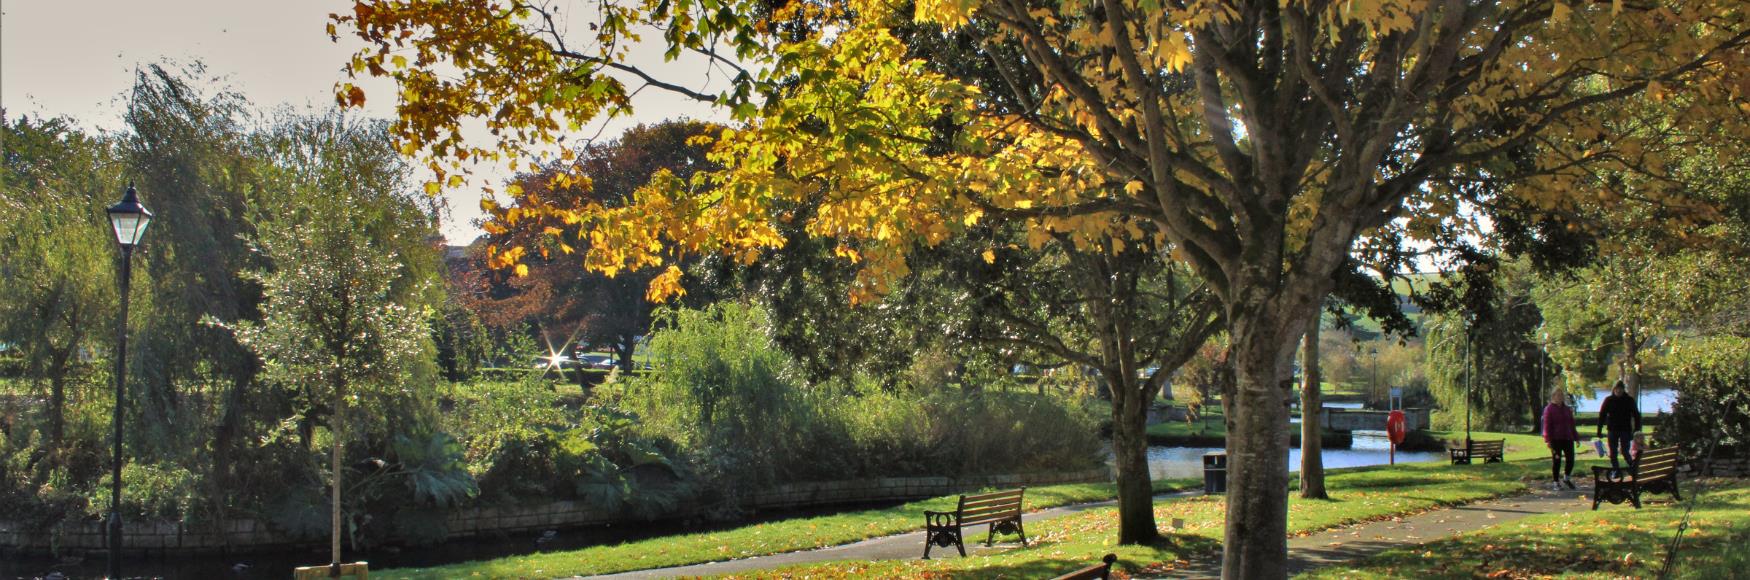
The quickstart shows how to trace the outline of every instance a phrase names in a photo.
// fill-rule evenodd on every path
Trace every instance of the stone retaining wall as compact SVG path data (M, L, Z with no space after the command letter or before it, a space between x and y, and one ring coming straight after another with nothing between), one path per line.
M1750 454L1740 453L1734 457L1730 456L1726 457L1715 456L1706 473L1700 473L1703 466L1696 464L1681 464L1679 468L1687 477L1707 476L1737 477L1741 478L1750 477Z
M884 478L788 484L762 490L749 497L749 506L755 509L785 509L851 503L910 500L947 495L989 487L1011 487L1111 481L1111 474L1105 467L1081 472L951 478L947 477ZM171 522L123 522L124 545L127 549L166 553L191 553L280 549L317 543L280 533L257 521L238 518L218 525ZM597 510L578 500L529 505L471 506L452 510L445 519L449 539L607 524L622 521L617 513ZM10 522L0 522L0 552L48 553L103 550L107 544L102 521L87 520L63 523L47 533L30 532ZM689 508L672 515L680 518L697 512Z

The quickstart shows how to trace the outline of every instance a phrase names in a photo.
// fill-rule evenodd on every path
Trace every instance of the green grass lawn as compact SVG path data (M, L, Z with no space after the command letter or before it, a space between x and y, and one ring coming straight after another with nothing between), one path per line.
M1391 550L1353 565L1325 568L1301 577L1314 579L1459 578L1547 578L1651 578L1658 574L1671 540L1686 509L1663 494L1640 510L1608 505L1593 513L1536 515L1506 525L1435 542L1417 548ZM1708 480L1704 486L1688 485L1687 494L1700 494L1674 568L1674 577L1705 579L1742 577L1750 572L1750 481Z
M591 575L725 560L838 545L865 539L913 531L922 528L922 510L952 510L958 497L950 496L907 503L896 507L756 524L724 531L664 537L615 545L510 557L429 568L392 569L373 573L373 577L396 579L499 578L546 578L574 575ZM1116 495L1115 486L1108 484L1076 484L1028 488L1026 496L1027 508L1036 509L1113 499ZM1155 490L1164 492L1201 485L1201 481L1156 481Z
M1210 557L1219 552L1226 506L1221 496L1166 500L1156 503L1156 519L1165 529L1175 518L1184 521L1184 528L1169 533L1164 541L1152 546L1116 546L1116 509L1105 508L1030 524L1031 546L960 558L956 555L926 561L840 562L763 571L748 577L852 578L867 577L1040 578L1054 576L1092 563L1108 552L1119 555L1118 567L1132 574L1159 575L1185 565L1191 558ZM1387 518L1517 493L1525 488L1524 480L1538 478L1546 464L1531 460L1544 457L1540 438L1507 434L1511 462L1457 467L1438 462L1330 471L1327 482L1332 500L1290 500L1289 527L1291 533L1302 534L1349 524Z
M952 509L954 497L942 497L881 509L757 524L725 531L660 538L629 543L428 568L386 570L377 575L386 578L531 578L599 574L707 562L823 547L920 529L923 509ZM976 577L1047 577L1085 565L1110 551L1120 554L1120 567L1135 572L1165 572L1191 558L1218 552L1225 504L1221 496L1163 500L1156 507L1157 520L1164 529L1176 518L1185 524L1157 546L1115 547L1117 515L1110 507L1028 524L1032 547L964 557L953 556L926 561L848 562L762 572L761 576L862 577L912 577L931 573ZM1508 463L1454 467L1441 462L1333 470L1327 478L1333 500L1290 500L1290 530L1305 533L1346 524L1396 516L1515 493L1542 476L1546 454L1540 438L1516 434L1486 434L1508 439ZM1028 507L1039 508L1109 499L1115 495L1111 484L1080 484L1028 489ZM1195 482L1156 482L1159 490L1192 486Z

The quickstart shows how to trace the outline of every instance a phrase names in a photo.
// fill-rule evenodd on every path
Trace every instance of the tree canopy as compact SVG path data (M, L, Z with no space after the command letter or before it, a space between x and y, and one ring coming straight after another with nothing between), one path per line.
M1299 0L1079 0L1048 4L995 0L803 4L610 2L573 19L593 25L588 34L570 36L565 13L523 4L436 5L402 0L362 0L335 21L369 45L353 59L354 71L398 80L403 150L427 157L441 182L447 162L527 153L600 114L631 107L630 93L614 74L728 106L742 124L721 137L713 153L726 170L703 179L653 178L629 206L552 211L586 230L593 243L584 263L603 272L671 265L676 254L722 252L748 261L782 240L774 225L799 218L792 209L807 205L806 232L837 240L839 256L863 265L857 297L876 298L909 269L905 256L988 219L1020 219L1034 245L1063 234L1080 246L1113 248L1150 239L1190 265L1222 303L1238 381L1230 405L1231 488L1224 577L1280 576L1285 556L1286 380L1294 347L1359 239L1433 238L1469 221L1465 208L1511 198L1537 212L1561 212L1578 205L1659 202L1673 209L1661 221L1677 228L1709 214L1671 189L1647 188L1631 197L1592 177L1602 168L1658 170L1690 147L1614 130L1600 121L1641 95L1680 112L1666 122L1741 128L1748 14L1740 1L1570 3L1559 0ZM728 89L707 95L625 63L630 46L645 27L659 31L670 58L695 53L735 73ZM456 128L468 118L486 119L494 140L468 145ZM652 281L653 296L674 294L680 271L672 268ZM356 104L365 97L356 86L342 85L337 97Z

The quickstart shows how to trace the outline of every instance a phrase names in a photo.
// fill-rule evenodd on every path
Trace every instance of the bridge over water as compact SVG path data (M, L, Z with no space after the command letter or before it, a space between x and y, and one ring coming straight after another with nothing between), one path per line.
M1374 410L1327 408L1321 410L1320 423L1327 429L1343 432L1358 431L1384 431L1389 411ZM1404 409L1407 429L1411 431L1428 429L1430 423L1430 409Z

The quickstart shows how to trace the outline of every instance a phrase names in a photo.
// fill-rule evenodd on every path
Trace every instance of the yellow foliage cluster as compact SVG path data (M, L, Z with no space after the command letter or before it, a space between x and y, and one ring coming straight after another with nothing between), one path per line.
M855 298L872 299L908 272L906 254L978 227L1019 223L1030 245L1061 243L1117 250L1140 244L1194 259L1205 276L1236 275L1227 262L1264 256L1285 273L1302 246L1345 247L1357 236L1387 225L1426 237L1466 218L1476 184L1511 183L1510 194L1543 212L1571 212L1648 201L1674 208L1673 228L1709 219L1710 206L1660 182L1677 159L1718 152L1697 134L1747 130L1746 6L1739 0L1660 2L1321 0L1066 0L1049 6L1001 0L922 0L909 11L885 0L858 0L766 13L751 3L602 2L590 40L569 46L547 12L521 4L363 0L333 21L371 44L353 58L353 73L393 77L399 82L402 147L431 161L433 191L455 184L456 162L523 157L589 120L628 109L630 92L614 74L639 30L662 29L672 57L683 50L714 51L727 42L745 69L729 91L708 97L732 109L741 125L716 141L713 156L726 170L688 180L658 174L625 207L552 208L527 198L517 207L490 206L489 232L555 220L580 227L585 265L601 272L666 266L649 293L658 299L680 293L678 256L716 252L747 262L785 242L777 229L806 212L805 232L836 241L836 255L861 265ZM990 63L1013 93L1005 100L913 53L902 38L936 32L1026 57ZM460 137L459 122L482 118L497 142L473 145ZM527 252L502 247L493 252L494 266L513 267ZM356 105L365 98L355 85L341 84L336 99ZM1648 176L1628 184L1600 177L1613 172Z

